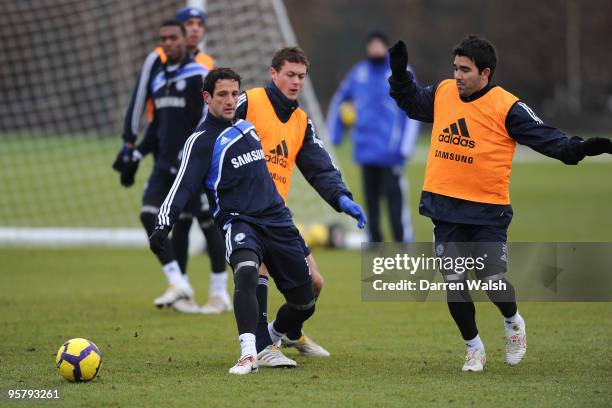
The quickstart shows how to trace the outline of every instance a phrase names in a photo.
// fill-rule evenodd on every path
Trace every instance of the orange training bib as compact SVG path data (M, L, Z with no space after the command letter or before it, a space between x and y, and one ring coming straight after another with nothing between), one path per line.
M481 97L471 102L463 102L460 98L454 79L441 82L436 91L434 102L434 120L423 190L443 195L476 202L505 205L510 204L509 183L511 168L516 142L508 135L505 125L507 113L518 98L498 86L494 87Z
M301 108L296 109L286 123L282 123L278 118L264 88L255 88L246 91L248 104L246 120L254 124L261 141L266 157L268 169L281 196L286 200L291 184L291 177L297 154L301 148L307 127L307 115Z

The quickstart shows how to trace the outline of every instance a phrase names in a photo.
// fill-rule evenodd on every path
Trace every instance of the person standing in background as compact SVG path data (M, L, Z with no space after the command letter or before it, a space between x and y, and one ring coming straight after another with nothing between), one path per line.
M353 158L362 168L363 191L365 196L367 210L369 239L373 242L383 241L380 223L380 201L382 197L386 198L394 242L412 242L414 238L409 207L408 184L404 174L404 164L412 154L419 129L419 122L408 118L397 106L389 94L389 84L387 80L391 74L387 49L389 45L387 35L379 30L369 33L366 39L366 50L367 58L357 63L347 75L332 98L327 117L327 123L332 143L336 145L341 144L345 127L353 124Z

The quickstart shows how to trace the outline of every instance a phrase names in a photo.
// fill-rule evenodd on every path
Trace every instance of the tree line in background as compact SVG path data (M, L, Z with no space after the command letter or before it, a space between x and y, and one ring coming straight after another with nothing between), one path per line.
M411 63L421 84L433 84L452 75L452 49L467 33L476 33L484 36L494 43L498 52L498 64L494 80L527 102L545 119L570 130L593 131L609 131L612 124L612 55L609 44L612 39L612 2L605 0L519 0L510 2L498 0L380 0L375 2L366 0L312 0L305 2L297 0L284 0L300 45L309 53L312 64L311 73L317 93L324 109L340 81L353 64L364 56L364 38L371 29L384 29L393 41L402 38L408 45Z

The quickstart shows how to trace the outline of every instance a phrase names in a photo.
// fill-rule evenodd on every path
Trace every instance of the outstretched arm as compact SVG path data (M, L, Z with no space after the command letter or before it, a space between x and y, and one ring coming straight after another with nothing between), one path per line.
M338 200L341 195L352 197L350 192L344 183L340 172L325 149L322 142L316 135L311 121L309 118L304 140L301 148L296 158L296 163L305 178L313 187L325 201L337 211L341 211Z
M358 222L358 227L363 229L367 221L365 214L359 205L352 200L352 195L342 180L341 174L333 162L329 154L324 148L322 141L316 135L311 121L309 118L305 139L299 152L296 159L296 164L306 179L326 202L338 212L344 212L356 219Z
M567 134L556 128L545 124L524 102L518 101L510 109L505 122L508 133L517 143L528 146L534 150L549 157L557 159L568 165L574 165L581 161L585 156L593 156L605 153L612 153L612 140L603 138L590 138L586 140L576 136L570 138Z

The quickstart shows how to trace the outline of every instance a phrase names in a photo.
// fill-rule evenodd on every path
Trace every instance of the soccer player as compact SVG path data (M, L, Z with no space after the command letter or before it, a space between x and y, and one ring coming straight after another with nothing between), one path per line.
M396 105L388 94L389 89L388 78L390 74L388 51L389 45L387 35L379 30L369 33L366 39L366 49L367 59L358 62L347 75L332 98L328 111L327 122L332 143L337 145L342 142L345 125L343 121L342 109L348 102L354 107L355 113L354 127L352 133L354 161L360 165L368 219L368 227L370 242L383 242L380 224L380 200L384 197L387 203L389 219L394 242L410 242L414 240L408 197L408 184L404 174L404 162L411 156L418 134L419 122L409 119Z
M446 79L436 85L421 87L415 83L413 75L406 71L408 52L403 41L397 42L390 50L392 75L389 80L391 87L391 95L400 107L413 119L433 123L431 142L419 212L433 221L436 255L448 257L464 256L481 257L486 254L485 268L476 274L478 278L490 282L505 282L507 290L503 291L489 291L488 295L502 313L505 333L505 361L512 366L519 364L525 355L527 348L525 321L518 311L514 289L504 276L507 265L507 230L513 215L509 194L509 182L512 160L516 143L526 145L538 152L573 166L586 157L612 152L612 141L604 138L569 138L565 133L544 123L525 102L492 82L497 63L496 51L490 42L478 36L467 36L454 49L454 79ZM447 291L448 306L468 349L463 371L482 371L486 361L485 347L478 334L473 301L467 289L463 291ZM442 270L445 282L462 282L466 275Z
M185 141L201 119L204 107L200 92L204 78L209 71L201 65L196 63L187 51L186 30L180 21L170 20L163 23L159 32L161 49L165 58L146 59L139 78L126 117L123 151L128 151L131 156L127 166L123 168L122 178L127 169L135 169L138 162L138 156L147 149L133 148L136 137L134 131L138 129L139 116L134 116L134 112L140 112L139 108L134 106L150 99L153 105L152 120L147 130L148 135L142 143L152 145L155 156L154 166L143 195L140 219L149 236L155 227L155 216L176 175L176 164L179 153ZM187 236L191 222L191 213L184 212L177 223L182 227L176 229L172 239L183 243L185 249L177 248L174 242L167 244L171 247L158 258L170 286L165 293L153 301L157 307L172 305L176 310L193 313L199 313L200 309L193 300L193 290L186 276L182 272L186 263L186 248ZM195 198L190 204L190 208L198 207L200 201ZM184 249L185 257L178 257Z
M334 209L350 214L359 219L359 227L364 228L366 216L359 206L348 200L351 195L342 181L341 175L323 146L322 142L316 135L311 121L306 114L299 106L297 99L303 88L309 66L309 62L304 51L298 47L288 47L278 50L273 57L269 71L271 82L264 88L255 88L248 90L240 96L238 103L237 116L253 123L261 139L269 171L281 196L286 200L291 186L291 177L296 164L305 178ZM265 265L261 265L257 296L259 308L259 321L257 329L257 342L258 360L261 366L276 367L296 364L288 358L274 345L268 334L267 310L268 276ZM297 327L288 332L282 341L285 346L296 347L302 355L319 356L329 356L329 352L302 333L301 327ZM323 286L323 280L313 256L308 247L304 245L304 252L310 268L315 294L318 298ZM348 199L339 199L342 195Z
M259 136L250 122L238 119L234 122L240 83L240 76L229 68L219 68L211 71L204 81L203 95L208 107L207 117L185 144L182 163L178 175L160 209L155 230L150 238L151 249L161 256L168 248L168 234L183 208L194 194L198 194L203 183L214 208L213 213L215 221L226 232L226 258L235 273L234 309L239 335L241 356L228 373L242 375L257 371L255 333L258 317L258 308L256 294L259 265L264 261L277 286L286 299L286 303L280 307L275 320L269 325L269 334L275 343L280 344L281 337L291 329L300 325L315 312L315 296L308 266L304 254L304 242L292 220L291 214L277 190L266 165L266 159ZM336 199L351 201L349 197L342 195Z
M227 275L224 257L225 249L223 237L217 226L213 222L206 196L202 192L200 203L196 201L174 228L172 241L178 263L182 273L187 280L188 238L193 214L197 219L200 227L206 238L208 252L211 264L211 269L208 302L200 309L192 298L183 299L181 293L169 282L167 291L153 302L158 306L172 305L176 311L192 313L216 314L231 311L231 304L227 287ZM167 57L162 47L157 47L145 59L125 120L124 140L136 140L139 124L145 105L149 122L153 121L154 108L152 99L147 97L145 90L137 84L147 83L151 77L151 71L166 61ZM203 41L205 33L206 14L200 9L193 7L185 7L177 11L176 19L182 23L186 31L186 51L194 58L195 62L203 66L208 71L214 67L214 61L211 56L200 51L197 46ZM158 144L155 132L149 127L141 143L134 149L133 142L125 142L130 156L126 161L128 164L122 173L122 180L129 180L127 186L132 185L139 160L151 151L155 157Z

